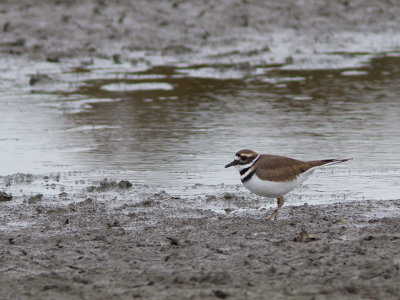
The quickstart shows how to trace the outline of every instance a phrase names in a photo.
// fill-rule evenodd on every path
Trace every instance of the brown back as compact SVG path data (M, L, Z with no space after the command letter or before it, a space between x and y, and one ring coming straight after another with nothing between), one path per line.
M308 170L313 167L320 166L326 164L330 162L330 160L304 161L293 159L288 157L273 155L265 155L261 155L255 166L255 172L260 178L264 180L275 181L290 181L295 179L302 173Z

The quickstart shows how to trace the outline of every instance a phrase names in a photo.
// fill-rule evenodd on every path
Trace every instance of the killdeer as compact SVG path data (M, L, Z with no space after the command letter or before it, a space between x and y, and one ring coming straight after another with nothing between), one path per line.
M280 209L284 203L284 198L283 196L300 185L319 167L347 161L351 159L332 159L308 161L302 161L287 157L275 155L259 154L251 150L244 149L237 152L233 161L225 166L225 168L234 166L240 171L241 180L245 187L255 194L266 197L277 197L277 207L273 213L268 218L277 220Z

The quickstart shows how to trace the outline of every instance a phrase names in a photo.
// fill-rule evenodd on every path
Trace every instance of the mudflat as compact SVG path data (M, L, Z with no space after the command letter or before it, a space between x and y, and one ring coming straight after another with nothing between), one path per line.
M132 203L119 204L98 190L89 194L86 200L67 204L32 197L17 205L2 205L0 268L0 299L124 299L135 298L158 299L226 299L396 299L400 293L400 217L400 200L353 202L311 206L284 206L281 211L281 220L267 221L267 215L272 212L265 209L219 213L204 209L194 200L190 201L159 192ZM124 192L120 187L115 187L112 192ZM229 195L230 202L235 196Z
M118 202L116 197L131 188L123 185L105 186L106 192L96 187L83 193L62 193L55 197L28 194L12 198L5 194L1 194L0 201L0 299L7 299L253 299L398 299L400 295L400 200L384 201L347 201L325 205L283 206L278 221L269 221L265 218L272 212L265 209L254 209L220 212L207 209L205 194L195 198L176 197L157 191L144 196L138 193L132 201ZM131 51L149 50L172 56L199 52L206 47L224 47L258 32L278 33L282 30L291 30L308 37L303 41L333 46L338 35L344 34L346 43L351 46L354 35L372 32L390 39L390 33L398 30L400 8L395 1L267 1L221 1L214 3L207 1L10 1L1 2L0 13L1 38L0 53L9 57L62 64L65 59L107 57L117 62ZM236 194L212 197L213 201L235 201Z
M260 40L257 49L268 52L269 43L280 36L281 47L292 46L289 61L294 58L304 49L314 49L315 45L323 44L326 51L336 51L338 46L352 53L360 41L354 37L360 34L363 36L364 51L375 51L378 45L368 39L368 34L381 35L380 42L391 41L393 34L397 33L400 9L396 1L357 0L343 1L338 0L327 3L316 0L306 1L245 1L237 0L212 3L205 1L150 1L143 0L101 1L54 1L22 0L18 1L4 0L0 8L2 36L0 38L0 53L57 63L62 63L64 59L88 57L112 57L117 61L125 58L131 51L161 51L162 55L176 55L206 52L211 48L225 47L252 40L258 33L266 37ZM296 45L291 44L292 35L287 36L289 30L295 32ZM242 54L249 57L255 54L252 48ZM240 49L236 54L240 55L247 49Z

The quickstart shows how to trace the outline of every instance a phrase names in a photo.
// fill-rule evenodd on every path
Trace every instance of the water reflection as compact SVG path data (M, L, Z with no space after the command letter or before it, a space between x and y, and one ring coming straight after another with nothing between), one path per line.
M47 112L53 118L63 121L51 133L50 148L62 149L58 157L51 157L53 165L59 165L61 160L71 170L129 170L133 181L139 183L153 183L168 186L185 186L200 183L208 185L239 183L237 173L222 168L239 148L250 148L262 152L280 154L305 159L355 157L354 161L317 174L308 184L331 193L352 192L354 197L390 198L394 196L400 176L400 132L399 127L400 106L398 102L400 91L400 57L382 57L374 59L357 70L287 70L283 68L253 67L258 71L238 79L236 75L228 76L224 65L223 74L218 75L218 68L212 66L186 67L157 67L141 72L115 73L113 78L110 74L102 79L87 77L77 83L73 91L59 91L50 94L53 98L46 103L54 105ZM61 116L56 114L65 103L73 104L93 98L94 102L86 102L90 109L66 109Z

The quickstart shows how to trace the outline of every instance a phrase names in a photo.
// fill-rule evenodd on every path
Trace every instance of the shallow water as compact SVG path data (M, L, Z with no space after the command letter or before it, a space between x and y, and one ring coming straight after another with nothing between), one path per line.
M48 73L53 80L30 87L27 83L29 79L4 81L0 86L1 123L0 144L0 175L19 173L45 174L61 172L65 181L76 182L79 178L87 182L105 177L128 179L134 183L158 185L177 195L214 193L218 191L238 191L234 186L240 183L236 170L224 169L224 165L232 160L234 153L241 148L248 148L264 153L285 155L304 160L354 157L353 161L327 168L316 173L305 185L288 196L296 203L328 203L333 201L373 199L395 199L399 197L400 183L400 103L400 58L395 55L383 55L366 61L363 66L349 69L315 70L295 70L283 65L193 65L179 64L153 67L98 61L89 66L69 67L46 64L34 69ZM2 76L6 79L7 73L15 75L15 69L4 67Z

